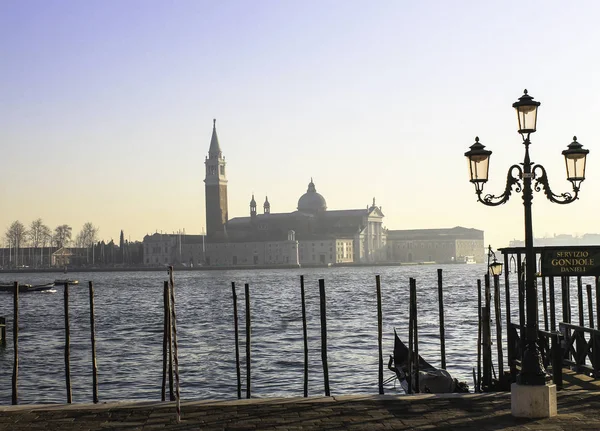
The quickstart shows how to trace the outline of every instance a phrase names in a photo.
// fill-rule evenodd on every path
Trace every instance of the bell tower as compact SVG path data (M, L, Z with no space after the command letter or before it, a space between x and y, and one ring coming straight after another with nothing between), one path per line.
M220 232L224 232L228 217L227 182L225 166L226 168L226 163L221 151L216 130L216 119L214 119L212 135L208 155L205 160L206 173L205 174L205 195L207 236L211 237Z

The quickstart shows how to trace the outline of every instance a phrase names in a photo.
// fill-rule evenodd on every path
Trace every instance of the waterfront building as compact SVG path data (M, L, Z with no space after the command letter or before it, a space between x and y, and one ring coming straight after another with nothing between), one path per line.
M556 234L551 237L534 238L533 242L534 246L577 246L596 245L600 245L600 234L595 234L587 233L580 236L565 234ZM509 247L524 247L524 240L516 240L509 241Z
M171 264L221 266L249 266L258 265L277 266L361 264L392 262L464 262L468 258L477 262L484 262L483 231L458 227L450 229L387 230L383 225L384 214L373 198L372 204L358 209L331 210L327 208L326 199L318 191L312 177L305 192L300 196L295 210L284 212L273 211L276 202L271 202L266 195L260 214L255 196L251 196L248 215L229 218L228 207L228 185L225 161L217 135L216 120L214 120L208 155L205 159L206 226L207 236L157 233L144 237L144 262L148 265L160 265Z
M143 261L145 265L157 266L158 265L182 265L191 267L204 265L205 261L205 252L206 240L204 235L188 235L183 232L169 234L157 232L151 235L146 235L143 240Z
M460 227L435 229L393 230L387 231L388 253L388 262L407 262L465 263L469 256L478 263L484 263L485 257L484 232L476 229Z

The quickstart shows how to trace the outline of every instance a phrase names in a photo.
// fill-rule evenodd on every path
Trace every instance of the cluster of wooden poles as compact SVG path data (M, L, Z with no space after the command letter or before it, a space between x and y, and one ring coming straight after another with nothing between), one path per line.
M173 266L169 267L169 280L164 282L163 298L164 308L163 356L163 366L161 396L161 401L166 401L166 390L167 370L169 381L169 391L170 401L176 401L176 406L177 422L179 423L181 419L179 372L178 350L174 287Z
M326 307L325 280L319 279L320 312L321 330L321 354L323 369L325 395L330 397L330 390L327 351L327 330ZM245 334L246 338L246 398L251 398L251 319L250 296L250 287L247 282L244 286L245 292L245 314L246 330ZM233 302L235 343L237 388L237 395L238 399L242 399L242 391L240 361L237 296L235 282L231 283ZM302 316L304 351L304 397L308 397L308 344L304 277L302 274L300 278ZM379 335L380 375L380 381L383 382L383 359L381 347L381 327L381 301L379 275L377 277L378 299ZM379 390L382 394L383 388L382 383Z
M416 282L415 278L410 278L409 342L409 376L412 372L412 364L415 363L416 376L419 371L418 360L411 360L418 357L417 301L416 292ZM321 334L321 353L324 389L325 396L330 396L329 371L327 353L327 328L325 279L319 279L320 314ZM384 394L384 365L382 343L382 308L380 275L376 275L377 314L378 326L378 384L379 394ZM250 294L249 284L244 284L245 291L246 353L246 398L251 398L251 327ZM305 295L304 276L300 276L301 301L304 351L304 397L308 397L308 346ZM237 385L237 398L242 399L242 390L240 364L237 296L235 283L231 283L233 299L236 363ZM442 369L446 369L444 316L442 269L438 269L438 294L440 326L441 358ZM411 379L409 379L409 393L419 392L419 382L417 377L415 388L412 387Z
M477 280L478 294L478 321L477 366L477 376L475 376L475 370L473 370L473 376L475 388L475 392L487 391L492 389L492 376L495 372L492 361L491 313L491 294L490 277L487 273L484 278L484 303L482 300L482 287L480 278ZM499 380L500 385L505 384L503 360L500 294L499 278L498 274L493 276L494 282L494 308L496 329L497 362L498 366ZM510 303L507 301L507 313L510 313Z
M164 308L163 353L163 366L161 400L166 402L167 382L168 377L169 399L176 402L178 421L181 416L180 404L178 354L173 268L169 267L169 280L164 282L163 298ZM329 372L327 350L327 326L325 280L319 279L321 339L321 355L323 374L324 392L326 396L330 396ZM12 405L18 404L18 374L19 360L18 337L19 315L19 284L15 281L14 286L13 342L14 346L14 358L12 382ZM65 344L64 351L67 403L72 403L70 360L69 288L69 283L64 283L64 294ZM246 398L251 398L251 326L250 285L244 284L245 293L246 351ZM416 298L416 279L410 278L410 289L409 350L413 358L418 356L417 305ZM93 402L98 404L98 375L96 353L94 305L94 289L93 282L89 281L90 324L92 357L93 389ZM379 374L378 383L379 394L384 394L384 366L382 344L382 308L380 275L376 276ZM300 276L300 282L304 353L304 397L308 397L308 344L304 276ZM238 303L235 283L231 283L233 300L237 386L237 398L242 399L238 318ZM438 281L441 353L442 368L446 368L445 351L444 316L442 289L442 269L438 269ZM415 388L418 392L418 378ZM4 333L2 339L6 340ZM418 364L416 370L418 376Z
M490 277L487 273L484 278L484 286L478 279L478 315L479 319L477 361L477 375L473 369L473 377L476 392L495 390L507 390L511 377L504 372L505 363L502 346L502 322L500 298L501 298L499 276ZM570 276L560 277L541 277L541 297L542 307L540 319L540 327L542 319L544 331L553 333L558 331L555 298L555 279L559 279L562 302L562 321L568 324L572 323ZM585 327L584 310L587 310L589 328L600 329L600 318L594 323L594 300L592 294L594 287L590 284L583 285L582 277L578 276L576 280L577 284L577 300L578 322L580 327ZM526 323L524 270L518 255L516 269L518 277L517 289L519 306L518 313L518 326L524 331ZM509 273L505 272L505 299L506 327L508 336L512 324L511 319L511 310ZM493 295L493 311L495 319L496 344L497 352L497 376L493 363L491 323L492 319L492 293ZM600 277L595 277L596 315L600 316ZM510 361L512 345L509 338L508 349L508 363L512 376L516 375L515 365ZM521 334L520 341L520 349L523 350L526 337ZM508 255L505 255L505 263L508 263Z
M18 385L19 351L18 345L19 333L19 283L14 281L13 304L14 308L13 315L13 355L14 353L12 380L12 405L18 405ZM64 305L65 337L64 356L67 403L72 403L71 371L70 370L70 333L69 310L69 284L64 282ZM93 402L98 404L98 387L96 353L95 330L94 305L94 291L93 282L89 281L90 318L91 343L92 355L93 393Z

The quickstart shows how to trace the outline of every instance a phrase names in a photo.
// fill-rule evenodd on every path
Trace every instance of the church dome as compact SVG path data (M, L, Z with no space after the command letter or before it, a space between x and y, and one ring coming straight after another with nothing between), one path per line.
M311 177L311 182L309 183L307 192L301 196L298 202L298 211L308 213L317 213L326 210L326 202L324 198L321 194L317 193L315 186Z

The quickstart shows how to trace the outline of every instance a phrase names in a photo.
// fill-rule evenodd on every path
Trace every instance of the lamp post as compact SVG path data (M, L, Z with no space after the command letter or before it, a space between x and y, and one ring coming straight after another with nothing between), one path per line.
M568 180L572 183L573 193L568 192L557 195L550 188L545 168L541 165L531 162L529 153L530 135L536 131L537 113L540 102L535 101L526 91L513 106L517 112L519 125L518 132L522 137L525 148L523 163L513 165L508 169L506 186L503 194L498 196L487 194L482 196L483 188L488 179L490 152L475 137L475 142L465 154L469 162L470 180L475 186L478 201L488 206L498 206L508 201L514 188L515 193L521 192L524 206L526 266L525 270L527 319L526 344L522 359L521 370L517 378L517 385L546 385L547 378L537 341L537 309L536 262L533 246L532 219L531 209L534 189L537 193L543 190L547 198L552 202L560 204L568 204L577 200L581 183L585 178L586 155L590 152L574 139L562 153L565 158Z
M488 247L488 273L491 275L495 277L499 277L502 273L503 264L497 261L497 258L494 251L492 249L490 244ZM490 262L490 258L493 258L493 262L491 264Z

